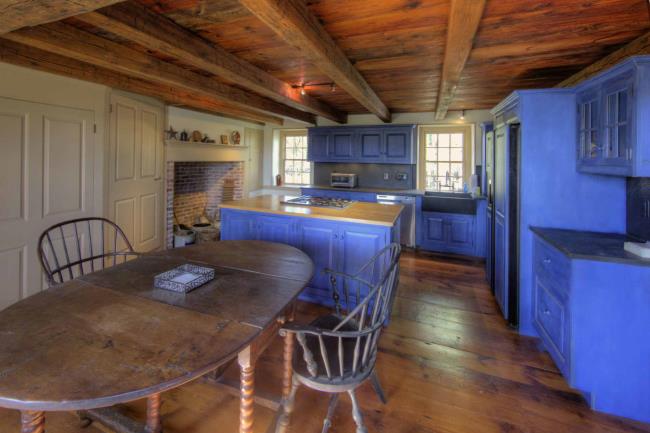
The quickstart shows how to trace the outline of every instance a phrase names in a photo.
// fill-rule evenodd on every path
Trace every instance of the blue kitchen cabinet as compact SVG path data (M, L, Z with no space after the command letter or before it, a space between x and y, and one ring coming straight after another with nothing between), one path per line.
M588 173L630 177L650 177L650 122L645 121L650 114L650 56L633 57L598 75L583 82L575 88L577 109L577 167L579 171Z
M329 141L330 143L328 158L331 161L339 162L344 161L353 161L355 154L355 141L356 135L355 131L340 130L336 129L331 133Z
M544 346L571 387L580 391L593 409L650 423L650 376L647 371L650 358L650 340L646 337L650 324L650 292L647 285L650 280L650 266L646 263L633 264L569 255L535 233L533 251L533 301L532 306L533 324ZM622 249L622 239L618 248Z
M257 239L262 240L281 243L291 245L295 245L296 241L295 236L295 222L283 217L279 216L264 215L256 218L255 221L257 235Z
M597 89L587 89L576 94L578 108L578 166L584 171L588 171L589 166L595 167L603 161L602 149L603 149L600 127L600 113L601 107L599 93Z
M329 276L322 271L325 269L337 269L337 261L339 242L339 232L337 224L315 219L302 221L297 224L296 247L303 251L311 258L314 263L315 272L308 288L305 289L301 295L301 299L309 301L314 301L321 304L330 305L332 301Z
M366 126L316 127L308 129L308 160L315 162L337 162L366 163L415 164L416 151L415 146L416 125L380 125L378 126Z
M492 239L494 235L493 232L493 216L492 209L488 207L486 215L486 276L487 280L490 284L491 288L494 289L493 279L494 273L494 261L493 241Z
M529 226L548 226L590 231L626 232L626 179L622 177L587 175L576 169L578 156L575 144L578 134L578 115L576 89L563 89L525 90L514 92L492 110L496 127L495 141L494 236L494 269L495 295L510 322L522 335L539 336L533 321L533 237Z
M308 133L308 146L307 157L310 161L317 162L321 162L328 161L329 157L329 152L330 134L329 129L322 128L320 129L310 129Z
M355 275L359 274L359 277L371 283L378 283L380 267L370 268L360 274L359 273L362 267L380 250L385 246L390 239L390 234L383 230L377 230L376 227L370 226L357 225L355 226L344 226L339 233L339 240L341 244L339 249L338 262L338 269L343 272L350 275ZM367 295L367 287L363 286L359 287L352 281L348 281L349 301L351 305L355 305Z
M420 216L422 229L421 234L420 247L426 250L439 252L472 255L476 255L475 244L476 233L475 228L475 215L457 214L438 212L431 212L423 211Z
M629 72L604 83L602 87L603 121L602 129L603 133L604 156L608 165L612 167L621 167L621 171L627 174L631 172L632 164L632 122L634 97L633 99L634 76Z
M494 293L496 301L505 317L508 317L509 309L508 299L507 258L508 257L506 245L506 228L504 220L500 215L495 214L494 221Z
M396 127L394 128L386 129L384 132L384 159L386 163L407 164L415 163L413 156L414 150L412 145L413 137L413 129L409 127Z
M230 209L220 209L221 221L221 240L255 240L258 238L257 231L257 222L249 213L229 210Z
M384 134L382 129L378 128L366 128L359 131L359 135L358 160L362 160L368 163L381 163L382 161L384 144Z
M421 215L424 222L424 241L426 246L435 251L436 247L443 248L446 241L445 230L445 220L444 215L437 213L429 212L425 212Z
M473 255L474 253L475 241L475 217L472 215L458 215L452 214L448 219L448 235L449 251L454 253Z
M485 214L486 212L484 231L485 229L484 247L486 263L485 267L486 271L486 278L492 291L494 291L494 245L493 241L494 233L494 176L495 172L494 167L494 127L492 122L485 122L481 124L482 133L483 165L483 178L481 184L482 190L486 197L485 204ZM481 217L477 215L477 224L481 224Z
M494 196L494 243L493 247L495 252L494 259L494 292L496 300L504 317L513 320L509 306L510 304L511 288L512 282L508 279L509 274L515 270L510 262L509 244L514 244L508 231L510 223L510 207L514 205L511 201L509 195L509 189L511 185L509 178L511 171L509 156L508 126L500 125L495 132L494 147L494 184L492 192Z
M353 274L357 273L364 264L380 250L393 241L399 241L398 232L394 227L336 221L287 215L279 215L231 209L221 209L221 240L251 239L289 244L303 250L314 262L314 274L312 280L300 295L300 299L329 306L333 306L332 290L329 276L324 273L325 268ZM350 301L350 306L354 306L357 302L356 294ZM359 296L363 297L367 292L367 288L362 288ZM342 287L338 286L343 301ZM356 292L357 287L350 287ZM374 276L366 275L368 279Z

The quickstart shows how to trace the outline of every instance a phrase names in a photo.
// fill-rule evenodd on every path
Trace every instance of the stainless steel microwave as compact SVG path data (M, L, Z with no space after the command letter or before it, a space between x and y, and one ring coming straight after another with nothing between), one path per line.
M356 174L342 173L330 173L330 186L335 187L353 188L357 186L358 179Z

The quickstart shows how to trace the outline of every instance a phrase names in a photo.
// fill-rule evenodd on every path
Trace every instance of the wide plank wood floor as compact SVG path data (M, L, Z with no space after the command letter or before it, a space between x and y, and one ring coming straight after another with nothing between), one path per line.
M402 255L400 285L391 323L381 338L377 370L389 401L387 405L382 405L367 383L360 388L359 398L369 432L412 433L594 433L649 433L650 425L592 412L580 396L569 388L547 354L539 350L535 339L518 336L502 319L486 283L482 263L408 252ZM198 381L163 395L164 433L196 433L237 432L238 398L203 381ZM326 396L302 387L298 392L295 414L292 419L292 431L303 433L320 432L327 405ZM282 346L279 338L257 365L256 387L260 395L278 394L280 389ZM84 430L78 428L74 414L48 414L47 433L97 433L102 427L94 425ZM355 432L349 400L343 397L335 415L331 432ZM19 432L18 412L0 409L0 432ZM273 416L270 410L257 406L255 432L266 432ZM297 320L306 321L323 310L310 304L300 304ZM144 403L137 402L122 408L134 416L143 417ZM236 378L235 370L228 373Z

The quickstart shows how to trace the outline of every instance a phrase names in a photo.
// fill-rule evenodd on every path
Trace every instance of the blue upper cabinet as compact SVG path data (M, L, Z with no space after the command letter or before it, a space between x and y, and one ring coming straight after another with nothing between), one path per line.
M346 131L334 130L330 136L330 142L331 144L329 150L328 159L335 161L351 161L354 157L354 149L355 133L352 131Z
M310 129L308 137L308 159L311 161L324 161L328 159L329 153L329 146L330 134L328 129Z
M576 88L577 102L577 129L578 133L577 142L578 170L582 172L619 176L642 177L650 176L650 122L644 122L650 113L650 56L634 57L599 75L581 84Z
M415 164L415 125L378 125L380 126L340 127L317 127L309 129L308 152L308 160L315 162L337 162L372 163Z
M359 132L359 159L368 162L382 162L382 157L383 145L384 141L382 129L365 129Z
M413 128L405 127L397 127L384 130L384 157L387 163L414 163L412 156L414 153L412 144L413 140Z

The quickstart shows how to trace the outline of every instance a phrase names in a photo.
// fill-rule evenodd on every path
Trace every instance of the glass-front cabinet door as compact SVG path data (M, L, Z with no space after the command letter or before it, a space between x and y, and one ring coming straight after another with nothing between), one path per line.
M577 129L577 170L586 173L628 177L650 177L650 99L650 56L633 56L619 64L584 81L575 87L577 111L576 125Z
M578 95L578 108L579 126L578 130L579 136L579 158L582 163L596 163L602 159L603 155L603 148L599 131L599 100L597 92L590 92L584 94Z
M609 163L615 163L625 165L631 162L632 158L632 141L631 114L633 81L628 77L624 77L613 82L607 83L603 86L603 103L604 111L603 116L604 156Z

